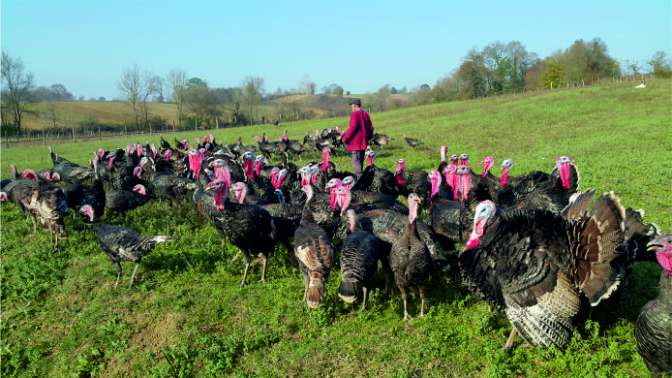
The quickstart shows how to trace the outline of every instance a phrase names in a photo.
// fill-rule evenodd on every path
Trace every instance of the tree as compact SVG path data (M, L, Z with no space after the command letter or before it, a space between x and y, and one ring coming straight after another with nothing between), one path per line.
M165 86L165 81L162 77L158 76L154 76L155 94L154 92L156 102L163 103L165 100L164 92Z
M242 103L247 107L248 111L248 116L249 120L253 122L256 116L255 111L256 108L261 102L264 91L263 84L264 86L264 82L263 78L257 77L247 76L243 81L242 86Z
M177 112L178 126L181 127L182 125L183 112L184 98L184 91L186 87L186 78L187 76L185 71L175 69L170 71L167 76L167 80L172 90L173 100L176 104Z
M546 58L543 65L543 69L541 75L541 82L544 88L556 88L564 84L564 76L565 78L564 66L561 61L561 53L556 53L556 54Z
M12 116L14 126L20 131L22 126L23 115L26 110L27 103L31 101L31 91L33 87L33 73L25 72L25 68L21 60L10 57L7 53L3 51L1 63L2 92L3 104Z
M311 80L309 76L305 75L301 82L299 84L299 91L304 94L309 95L314 95L316 91L317 84Z
M422 84L415 92L414 96L414 100L416 104L421 104L419 105L431 103L430 102L432 101L431 92L431 87L427 84Z
M667 54L663 51L657 51L647 63L648 63L652 71L656 78L668 78L672 77L672 68L669 59L667 58Z
M631 75L635 76L639 73L640 69L640 66L638 62L636 61L629 61L629 60L625 62L626 69L627 68L628 69Z
M161 85L161 77L153 74L149 71L146 71L143 75L139 94L140 96L140 109L142 113L144 126L148 129L150 134L152 133L152 126L149 120L149 115L148 102L151 97L159 93Z
M184 103L188 110L194 113L198 121L206 121L209 125L213 118L219 115L219 113L215 97L209 88L207 83L203 80L199 78L192 78L187 81L186 86L182 92Z
M458 69L456 75L458 79L462 84L460 86L460 95L464 98L475 98L482 97L487 95L488 86L492 87L492 79L488 78L488 74L485 62L484 55L475 50L471 50L465 58L463 62Z
M334 83L331 84L323 88L323 93L327 95L332 95L340 97L342 97L344 92L343 88L339 85Z
M391 92L390 86L391 85L387 84L379 88L372 98L372 105L371 103L372 108L378 111L384 111L389 107L389 103Z
M140 70L137 65L133 65L133 66L125 70L120 81L118 83L119 88L125 96L129 105L133 112L135 119L135 125L138 126L140 117L139 101L141 100L141 86L142 86Z
M33 90L32 94L34 101L70 101L74 99L74 96L68 91L64 85L60 84L54 84L49 87L42 86L38 87Z

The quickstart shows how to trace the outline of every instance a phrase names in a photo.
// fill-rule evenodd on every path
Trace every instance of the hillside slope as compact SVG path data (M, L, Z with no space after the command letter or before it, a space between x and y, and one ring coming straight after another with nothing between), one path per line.
M2 315L0 349L3 376L323 376L586 377L594 376L645 377L649 375L635 348L633 325L640 307L655 295L659 269L655 264L639 263L624 285L623 295L593 312L593 318L575 336L566 350L519 347L510 355L500 350L510 329L503 315L457 286L435 284L429 295L429 312L426 319L402 322L400 301L394 292L374 291L364 312L346 305L337 297L338 274L331 274L323 307L310 312L302 301L301 273L288 261L287 251L279 249L269 262L268 283L256 283L260 270L252 269L249 286L241 290L238 285L242 264L230 244L222 250L217 232L190 214L179 219L166 204L154 203L119 217L107 218L108 222L126 225L147 234L162 233L176 238L144 259L134 289L112 288L116 272L109 260L98 248L91 232L68 217L66 224L69 234L61 254L52 254L47 233L31 234L32 226L13 205L2 205L0 214L1 234ZM505 158L515 159L514 175L535 169L550 170L557 154L573 156L581 172L581 189L614 190L626 206L645 208L648 219L669 231L672 227L670 192L672 165L672 88L670 80L651 82L645 91L622 85L563 91L534 96L512 96L425 106L371 115L376 129L395 138L389 147L378 151L381 165L391 168L396 158L405 157L410 168L433 169L438 163L438 146L446 144L450 153L468 152L476 166L485 154L494 155L498 164ZM315 129L347 124L346 118L287 124L277 128L260 126L216 131L217 140L229 142L240 136L248 143L264 131L277 138L285 126L294 140ZM2 148L3 178L10 163L44 169L51 165L45 146ZM84 164L96 148L123 146L134 138L57 145L59 154ZM404 134L422 139L426 143L414 151L403 142ZM335 160L348 169L349 158L343 154ZM303 157L299 164L320 156L314 152ZM614 321L598 324L606 311ZM124 265L126 284L131 265ZM177 137L194 137L194 133L180 133Z

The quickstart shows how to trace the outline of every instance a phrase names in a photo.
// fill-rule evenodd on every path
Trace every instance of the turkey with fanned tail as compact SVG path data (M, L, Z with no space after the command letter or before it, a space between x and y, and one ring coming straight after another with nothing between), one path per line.
M625 267L618 263L621 253L618 249L624 239L624 210L613 193L605 193L592 205L593 192L585 192L575 196L570 204L559 214L543 210L521 210L498 212L494 203L490 201L481 202L476 208L473 229L465 251L460 254L459 263L464 279L493 304L503 309L513 328L505 348L511 349L517 333L532 345L562 347L569 341L573 328L573 319L580 309L583 294L593 307L610 296L620 283Z

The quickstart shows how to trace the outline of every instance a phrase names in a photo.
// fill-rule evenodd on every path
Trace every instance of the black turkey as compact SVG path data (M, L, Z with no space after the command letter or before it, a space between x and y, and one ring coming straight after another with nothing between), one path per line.
M104 213L106 201L105 190L104 192L102 181L96 177L91 186L83 186L81 193L81 196L74 207L77 212L82 215L83 221L87 223L97 222L102 217Z
M643 222L644 210L635 210L631 208L627 208L625 212L626 216L625 221L625 242L621 249L625 252L625 257L628 262L643 261L654 261L656 257L654 252L647 248L647 244L659 234L657 227L653 224Z
M423 143L422 141L416 138L414 138L404 137L404 139L409 146L413 148L415 148Z
M357 228L357 220L354 210L348 210L347 213L349 234L343 242L341 248L340 262L341 270L341 283L338 292L339 297L346 303L353 303L357 300L361 288L362 296L362 309L366 308L366 302L369 288L372 287L379 257L378 253L382 250L379 239L369 232Z
M245 267L241 281L241 287L245 286L248 272L252 262L252 257L258 257L262 263L262 272L260 281L265 282L268 257L274 252L276 242L275 237L275 230L271 215L261 207L229 201L228 194L231 183L227 165L220 160L215 162L215 180L210 183L208 189L213 191L213 199L215 207L220 211L213 218L213 224L230 243L240 249L245 259Z
M428 174L423 171L408 171L406 167L406 163L404 159L399 159L397 162L397 166L395 172L395 178L397 182L397 186L399 190L399 194L407 196L411 193L415 193L424 201L428 202L429 196L431 189L431 185L428 178Z
M420 317L424 317L426 294L426 286L429 280L432 267L432 261L429 250L424 242L419 238L416 226L416 220L421 203L421 199L413 193L408 196L409 211L407 224L403 232L392 244L390 252L390 266L394 274L394 279L396 284L400 291L404 310L404 320L412 319L407 310L407 294L409 290L414 289L418 290L421 302L420 307Z
M136 273L142 257L150 253L156 244L168 241L171 238L167 236L161 236L143 237L133 230L122 226L96 223L93 227L99 245L112 261L115 265L117 276L114 287L116 288L121 281L122 271L121 264L121 260L133 261L135 264L133 269L129 287L133 285Z
M113 189L105 191L105 207L112 212L123 213L125 212L141 206L148 202L150 198L145 187L141 184L136 184L132 190L121 190Z
M350 207L357 212L362 212L374 209L386 209L390 208L396 211L404 214L408 214L408 209L396 201L396 198L380 192L350 191L355 182L353 176L347 176L341 181L337 179L330 180L331 193L337 193L339 206L341 210L341 216Z
M93 172L92 170L71 162L55 153L53 151L51 147L49 147L50 154L53 165L52 171L53 171L59 174L62 180L70 182L87 180L93 176Z
M535 171L527 175L507 178L507 185L496 192L498 206L509 209L544 209L558 213L568 204L571 197L578 190L579 180L579 171L567 156L562 156L557 159L555 168L550 174L539 171Z
M362 173L362 175L355 184L352 189L355 190L373 192L378 192L386 194L396 198L398 195L398 189L395 177L391 171L375 166L376 153L372 150L367 150L365 153L365 157L367 164Z
M663 269L660 279L658 297L645 305L637 319L635 330L635 335L637 342L637 350L645 361L653 376L659 377L666 373L672 373L672 235L660 235L649 243L649 249L654 252L659 263Z
M593 192L587 192L575 197L573 202L559 214L544 210L519 210L498 213L493 201L483 201L476 207L473 229L465 250L459 257L459 263L466 281L495 305L503 308L513 328L505 347L511 349L517 333L532 345L563 347L570 339L573 329L573 317L579 312L582 294L594 306L610 296L620 283L625 268L617 263L620 253L618 248L623 241L623 227L624 211L614 193L605 193L592 205Z

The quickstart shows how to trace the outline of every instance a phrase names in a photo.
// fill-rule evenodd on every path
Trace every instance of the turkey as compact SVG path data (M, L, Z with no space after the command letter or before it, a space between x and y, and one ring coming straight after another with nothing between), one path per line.
M354 210L348 210L347 213L349 234L343 242L341 249L340 261L341 271L341 284L338 291L338 295L345 303L353 303L357 300L361 288L362 293L362 310L366 307L366 303L368 291L372 286L374 277L377 267L377 263L379 258L378 254L381 248L379 239L369 232L357 229L357 220Z
M406 168L406 163L404 159L399 159L397 162L397 166L395 172L395 176L400 195L407 195L411 193L415 193L424 201L429 199L431 188L427 173L423 171L408 171Z
M161 236L143 237L133 230L126 227L106 224L95 223L92 227L94 231L99 245L112 261L115 265L117 276L114 287L116 288L121 281L122 271L121 264L121 260L129 260L135 263L130 281L129 288L132 287L141 258L150 253L156 244L165 242L172 239L167 236Z
M302 190L306 195L306 199L305 206L311 214L311 220L325 229L328 234L332 235L338 226L340 218L338 216L338 205L336 195L332 195L323 193L316 193L312 185L308 184L302 186Z
M33 226L33 232L36 233L38 224L49 230L54 251L58 251L59 241L65 235L64 218L67 212L68 207L65 196L61 188L55 185L44 181L36 182L32 180L18 179L4 185L3 190L8 198L21 208L26 216L31 219Z
M93 173L90 169L82 167L65 159L54 153L51 147L49 147L50 154L53 165L52 170L60 175L60 178L65 181L71 182L76 181L83 181L92 177Z
M666 373L672 373L672 235L660 235L649 243L649 249L654 252L659 263L663 269L660 279L658 297L645 305L637 319L635 330L635 337L637 341L637 349L654 377L659 377Z
M302 218L300 224L295 233L293 242L294 248L294 253L299 263L299 266L304 278L304 299L310 308L318 308L321 304L324 297L325 285L328 279L330 271L334 264L334 250L327 232L318 225L315 221L311 209L307 206L311 201L310 196L303 211Z
M544 209L558 213L568 204L571 196L578 190L579 180L579 171L567 156L560 156L556 161L556 166L550 174L539 171L534 171L527 175L515 177L507 177L507 185L496 193L498 205L503 208L524 209Z
M610 296L620 283L625 268L618 263L619 252L618 247L623 241L623 227L624 211L614 193L605 193L592 205L593 191L574 196L574 201L559 214L544 210L518 210L499 213L493 201L483 201L476 207L472 233L464 251L459 255L459 263L466 282L497 306L502 307L513 327L504 349L511 349L517 333L531 345L564 347L569 340L573 330L572 319L579 312L582 294L594 307Z
M373 138L372 136L371 142L375 145L380 146L381 148L390 143L390 137L384 134L382 134L374 133Z
M142 174L141 176L144 182L147 182L147 188L152 197L161 200L167 201L171 206L175 206L179 209L184 198L188 198L189 191L194 190L197 186L191 181L185 177L175 175L171 168L164 166L160 171L160 167L153 163L146 163L141 166Z
M416 226L416 221L421 203L420 197L413 193L408 196L409 211L407 224L403 232L392 244L390 255L390 266L394 274L394 279L396 284L400 291L404 309L404 320L412 319L407 310L407 292L412 289L416 288L418 290L421 302L420 307L420 318L424 317L425 310L426 290L426 286L429 280L432 267L432 260L428 249L425 243L419 238Z
M243 276L241 280L241 287L245 286L249 269L251 265L253 257L258 257L262 263L261 282L265 282L268 257L272 254L275 248L275 228L270 214L259 206L243 204L229 201L228 194L231 183L227 165L220 160L215 162L215 179L208 185L208 189L214 192L213 199L215 207L219 210L213 218L213 224L230 243L240 249L245 259L245 266Z
M444 249L451 250L455 249L455 242L462 242L464 239L465 225L468 225L469 213L465 207L461 202L442 199L432 203L429 210L429 223L432 228L439 238L438 239Z
M96 222L103 216L105 208L106 200L105 191L104 191L102 182L100 179L96 178L90 187L84 186L81 192L81 196L74 206L75 210L82 215L84 222L90 222L88 223Z
M388 170L375 166L376 153L372 150L367 150L365 153L365 158L367 163L367 167L363 171L362 175L353 187L353 190L384 193L395 198L398 196L398 188L394 174Z
M410 147L415 148L424 143L420 140L415 138L411 138L403 136L405 141Z
M105 207L112 212L122 213L141 206L149 201L149 196L144 185L138 184L134 186L132 190L122 190L112 189L105 192Z
M647 244L659 234L657 227L653 224L643 222L644 210L635 210L628 207L625 211L625 242L621 249L625 252L625 257L628 262L643 261L653 261L657 258L651 250L647 248Z
M337 182L333 186L332 192L337 189L342 188L341 196L347 201L347 206L340 202L341 214L342 216L350 205L357 212L361 212L374 209L384 209L391 208L401 213L407 214L408 210L406 207L397 202L395 198L386 194L378 192L350 191L355 182L353 176L347 176L340 182L336 179L331 179Z

